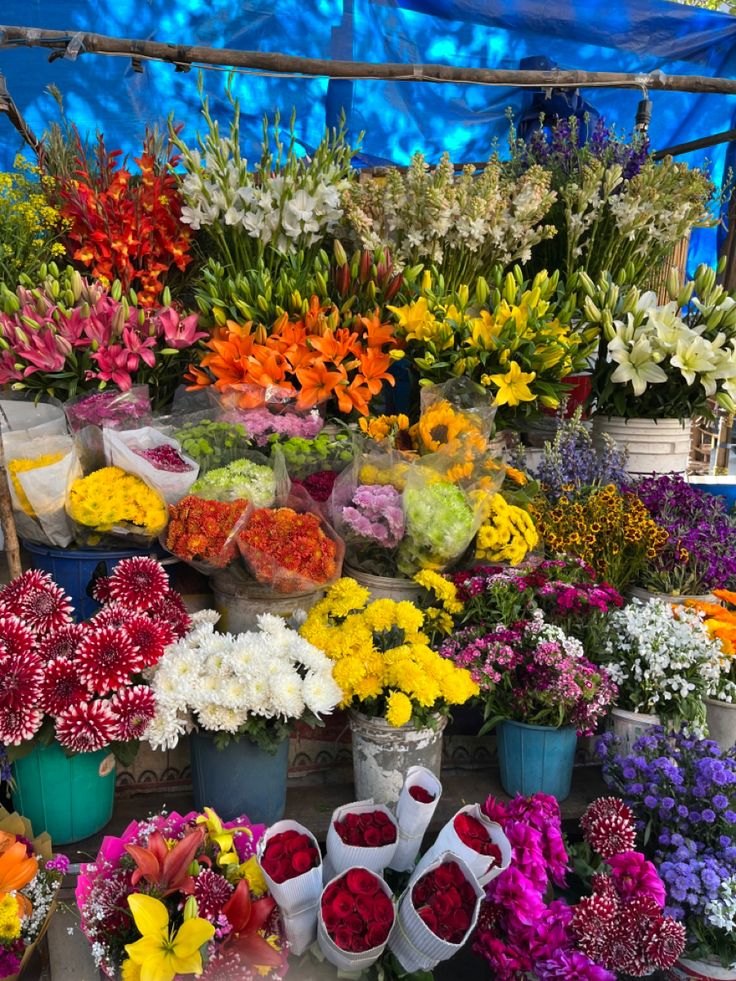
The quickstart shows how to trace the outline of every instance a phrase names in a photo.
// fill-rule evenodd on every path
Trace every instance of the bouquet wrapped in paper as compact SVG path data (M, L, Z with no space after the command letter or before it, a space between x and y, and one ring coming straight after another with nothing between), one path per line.
M66 511L66 495L68 484L81 475L73 440L66 434L40 436L29 442L26 431L6 432L2 435L14 517L19 535L26 540L63 548L71 543L74 536L72 523Z
M107 464L139 477L162 496L167 504L174 504L187 494L188 490L198 477L199 467L195 460L183 454L181 446L175 439L164 435L153 427L144 427L137 429L121 431L103 428L103 442Z
M324 869L325 879L339 874L354 866L361 866L380 874L390 865L398 843L398 824L386 805L375 804L372 799L339 806L333 813L327 835Z
M417 866L415 876L429 868L439 856L448 851L462 859L481 885L486 886L510 865L512 856L509 842L500 825L490 820L477 804L463 806L440 832L434 844L421 859Z
M319 947L327 960L340 971L359 973L371 967L384 952L395 921L395 911L390 888L377 872L356 865L336 876L326 884L320 900L317 933Z
M398 904L396 923L389 941L390 949L406 972L432 971L439 963L452 957L465 943L475 927L484 891L465 862L453 852L445 851L412 877Z
M297 955L304 953L316 938L318 906L323 887L322 857L315 836L296 821L282 820L271 826L264 834L259 843L257 853L259 863L270 892L280 908L290 953Z
M442 785L438 777L425 767L419 766L411 766L408 771L396 808L396 817L399 828L399 841L390 865L395 871L410 871L414 866L423 838L438 804L442 791Z

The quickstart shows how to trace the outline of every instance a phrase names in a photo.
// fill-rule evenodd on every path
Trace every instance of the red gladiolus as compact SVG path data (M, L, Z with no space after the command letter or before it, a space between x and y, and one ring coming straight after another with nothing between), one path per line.
M396 840L396 829L390 818L383 811L375 811L367 813L357 814L350 813L341 821L335 821L335 829L343 842L347 845L361 847L381 847L389 844L393 844Z
M270 837L260 864L273 881L280 884L303 874L320 865L320 854L308 835L291 830Z
M380 877L365 869L355 868L350 870L326 888L321 899L322 918L329 936L338 947L346 952L361 953L385 944L393 924L395 913L392 901L382 889Z
M421 803L425 803L426 804L434 802L435 798L436 797L424 788L418 785L416 785L409 788L409 795L415 800Z
M412 901L417 913L431 931L441 939L456 945L462 943L471 924L477 901L476 893L457 862L447 862L422 876L414 886L412 892Z

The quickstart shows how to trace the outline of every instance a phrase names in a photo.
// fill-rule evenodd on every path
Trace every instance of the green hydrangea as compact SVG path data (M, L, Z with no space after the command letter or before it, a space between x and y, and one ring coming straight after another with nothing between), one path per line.
M189 493L207 499L229 502L240 499L247 499L257 508L271 507L275 503L276 493L276 482L273 470L267 466L258 464L246 459L240 459L226 466L209 471L192 485Z
M445 480L414 487L410 486L405 489L403 498L406 526L406 536L400 547L398 563L400 571L405 575L412 575L422 568L430 566L443 567L458 556L465 549L472 538L475 530L475 516L463 490L456 485Z

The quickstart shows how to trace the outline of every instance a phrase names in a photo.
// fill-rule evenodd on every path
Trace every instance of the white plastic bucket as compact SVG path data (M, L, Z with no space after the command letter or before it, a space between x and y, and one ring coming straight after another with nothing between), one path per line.
M627 471L633 475L645 474L686 473L689 463L691 443L691 420L665 419L658 420L602 416L596 415L593 420L593 444L601 448L604 434L609 435L619 448L628 452Z

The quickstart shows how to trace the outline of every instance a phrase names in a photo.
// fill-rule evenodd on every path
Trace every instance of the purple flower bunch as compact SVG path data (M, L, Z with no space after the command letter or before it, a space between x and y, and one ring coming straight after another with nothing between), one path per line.
M540 981L570 980L585 981L613 981L614 975L597 965L584 954L575 949L571 926L573 910L560 899L547 903L546 894L550 885L564 886L569 863L561 828L559 805L555 799L542 793L529 798L517 797L507 804L489 797L483 806L485 813L501 825L512 847L512 861L510 867L488 885L472 950L486 959L497 981L519 981L532 973Z
M736 751L721 753L716 742L696 738L684 728L674 734L658 727L636 740L629 754L619 754L615 738L609 733L599 739L598 751L603 763L604 780L632 807L639 827L644 829L649 851L667 889L666 912L685 922L688 933L688 947L692 956L715 956L726 966L736 960L736 933L723 927L729 917L729 905L723 894L724 885L736 882Z
M250 439L260 446L264 446L274 441L270 438L274 436L284 440L293 438L314 439L321 431L325 421L316 409L305 413L294 411L273 412L265 407L241 411L231 411L224 416L225 420L243 424Z
M602 161L607 167L616 164L621 166L624 178L629 179L637 175L648 158L650 150L648 140L644 137L635 136L628 142L617 135L615 128L607 126L604 118L599 118L585 140L580 141L580 128L575 119L561 119L553 126L536 129L527 143L520 143L515 147L514 160L523 171L535 164L540 164L552 172L559 184L579 175L584 165L592 160Z
M578 408L569 419L558 418L558 427L553 441L545 443L541 461L535 470L530 471L530 475L541 483L546 498L556 502L563 496L574 498L584 496L593 490L612 484L620 488L628 482L626 470L626 454L617 448L610 438L606 438L602 446L594 446L590 430L582 423L582 409Z
M440 654L469 671L485 696L485 723L481 732L488 731L497 721L510 720L553 727L574 726L583 734L593 734L601 717L616 698L617 689L605 670L594 665L585 658L582 644L558 627L545 622L538 612L533 618L507 627L499 623L490 632L478 627L467 628L449 637L440 647Z
M386 549L392 549L398 546L404 536L405 526L401 495L392 485L369 485L360 485L353 494L349 504L341 508L340 513L341 522L348 535L380 546Z
M118 429L145 425L151 421L152 408L147 386L136 386L123 392L112 389L87 395L76 401L68 402L65 406L65 411L70 428L73 433L87 426L94 426Z
M0 744L0 785L5 782L9 782L12 778L12 769L6 748L1 742Z
M631 488L642 501L655 521L669 532L668 542L656 558L643 569L642 585L653 590L673 594L703 594L719 588L733 589L736 584L736 521L728 514L723 499L689 484L680 475L663 475L644 478Z

